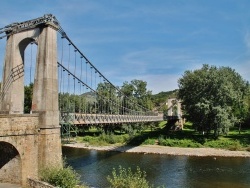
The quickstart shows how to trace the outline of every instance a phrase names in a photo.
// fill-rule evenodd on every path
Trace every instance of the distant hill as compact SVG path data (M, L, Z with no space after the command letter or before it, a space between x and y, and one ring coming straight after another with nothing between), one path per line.
M166 107L165 103L166 104L168 98L172 98L177 97L177 95L178 89L175 90L163 92L161 92L157 94L152 95L152 101L155 107L154 109L159 111L163 111Z
M97 102L96 101L96 94L94 92L90 91L90 92L83 93L82 96L86 97L86 100L91 103Z

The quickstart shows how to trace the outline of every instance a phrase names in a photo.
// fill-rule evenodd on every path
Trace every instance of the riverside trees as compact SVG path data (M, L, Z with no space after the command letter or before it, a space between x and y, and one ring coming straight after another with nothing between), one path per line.
M244 81L241 76L232 69L228 67L220 67L218 68L214 66L204 65L201 69L193 71L186 71L183 76L183 77L178 80L179 88L179 97L182 101L182 105L184 106L187 117L193 124L196 129L204 133L205 131L208 135L212 130L216 139L220 134L228 132L229 128L240 122L247 114L248 108L246 101L246 98L248 94L249 88L248 82Z
M136 101L139 105L143 106L144 108L152 110L153 108L153 103L151 99L152 97L152 91L147 90L147 82L145 81L135 79L130 82L130 83L126 81L125 83L124 81L122 88L121 86L121 91L129 98Z
M153 106L152 97L152 92L147 89L147 82L140 80L133 79L130 83L126 81L120 88L121 92L118 92L115 87L106 82L102 83L99 83L96 92L90 91L83 93L79 94L75 94L67 92L59 92L59 108L61 111L74 112L81 113L79 112L92 113L113 113L111 114L123 113L124 109L118 109L122 106L124 106L128 109L140 110L139 107L146 109L152 110ZM25 97L24 101L25 113L29 113L31 108L33 88L33 82L31 84L25 87ZM134 104L138 104L137 106ZM135 108L138 107L138 109Z

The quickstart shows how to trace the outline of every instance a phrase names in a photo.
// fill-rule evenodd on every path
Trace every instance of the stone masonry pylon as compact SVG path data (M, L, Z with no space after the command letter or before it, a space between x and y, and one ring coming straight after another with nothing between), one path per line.
M62 156L59 120L58 97L57 40L57 31L59 28L59 24L52 15L46 15L36 19L18 23L20 25L14 25L10 33L5 33L9 36L7 38L6 51L3 72L3 76L0 99L0 129L7 131L0 133L0 147L1 141L9 143L16 148L21 160L21 176L22 185L25 186L28 177L32 176L37 177L39 169L53 165L62 165L61 154ZM24 54L25 48L32 42L38 45L32 100L31 114L23 114L24 108ZM9 182L8 176L4 179ZM17 122L20 118L20 123Z

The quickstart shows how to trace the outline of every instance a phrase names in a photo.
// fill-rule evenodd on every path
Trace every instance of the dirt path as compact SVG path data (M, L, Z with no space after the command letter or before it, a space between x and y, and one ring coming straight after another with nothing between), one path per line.
M250 157L250 152L246 151L232 151L220 149L208 148L185 148L171 147L154 145L132 146L102 146L98 147L94 146L87 146L86 144L82 143L75 143L73 144L64 144L64 146L77 148L81 148L97 150L108 151L131 152L136 153L142 153L146 154L150 153L157 154L178 155L193 156L214 156L233 157Z

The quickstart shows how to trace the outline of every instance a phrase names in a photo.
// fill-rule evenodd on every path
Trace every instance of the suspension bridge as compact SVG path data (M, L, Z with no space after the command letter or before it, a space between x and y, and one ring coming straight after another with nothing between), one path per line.
M61 156L61 133L65 129L70 131L71 127L94 125L110 125L143 122L155 122L163 120L163 116L150 110L143 102L139 103L134 97L126 95L117 87L112 84L90 61L70 39L66 33L62 28L56 17L50 14L47 14L38 18L22 22L13 23L0 29L0 39L6 39L6 46L1 86L0 101L0 182L20 184L24 187L31 184L36 184L33 180L37 178L40 168L53 165L62 165ZM27 101L24 92L27 86L32 96ZM31 58L27 58L27 48L31 49L30 54ZM30 63L26 60L30 59Z
M90 61L70 39L57 20L54 15L48 14L42 17L24 22L11 24L1 29L1 39L17 33L39 27L48 23L52 23L57 29L57 50L57 54L58 80L59 119L60 125L63 126L68 124L73 125L113 124L122 123L147 122L161 121L164 117L146 108L144 104L138 104L134 98L130 96L126 96L120 89L112 84ZM9 70L8 78L3 83L0 98L1 96L1 103L5 98L11 83L23 77L25 72L24 63L20 63ZM36 39L30 39L30 43L26 44L37 44ZM22 113L22 109L16 112L17 113ZM31 107L31 114L33 110ZM30 82L34 82L31 79Z

